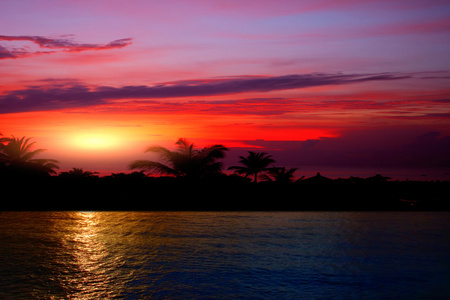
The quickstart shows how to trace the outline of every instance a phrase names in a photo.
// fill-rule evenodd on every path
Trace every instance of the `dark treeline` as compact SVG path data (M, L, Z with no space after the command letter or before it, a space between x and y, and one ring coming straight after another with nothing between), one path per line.
M196 150L193 144L184 139L178 140L174 151L158 146L149 147L146 151L160 154L160 161L141 160L130 162L130 169L139 169L128 173L119 173L101 177L97 173L77 168L56 175L57 161L49 159L36 159L35 155L44 149L33 150L29 139L3 138L0 144L0 184L2 188L0 199L0 210L447 210L450 199L450 182L430 181L391 181L386 177L379 175L367 178L329 179L318 174L310 178L294 178L296 169L288 169L274 166L275 159L267 153L249 151L247 156L241 156L238 164L229 168L234 173L224 174L221 161L228 149L222 145L213 145Z

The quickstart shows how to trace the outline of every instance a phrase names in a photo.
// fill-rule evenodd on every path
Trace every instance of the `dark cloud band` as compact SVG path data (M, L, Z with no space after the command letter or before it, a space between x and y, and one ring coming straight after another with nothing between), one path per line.
M107 104L110 100L125 99L153 99L183 97L222 95L255 92L265 92L281 90L298 89L317 86L349 84L369 81L388 80L399 80L411 77L409 75L385 73L377 74L330 74L319 73L313 74L278 76L265 77L255 76L234 77L230 78L208 80L172 82L153 86L135 86L113 87L104 86L93 88L81 84L62 86L60 82L54 86L34 86L29 88L7 92L0 96L0 113L53 110L76 107L83 107L102 104Z

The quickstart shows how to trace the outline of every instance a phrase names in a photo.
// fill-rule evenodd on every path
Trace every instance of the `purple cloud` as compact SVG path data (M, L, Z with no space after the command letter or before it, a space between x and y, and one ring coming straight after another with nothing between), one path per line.
M0 45L0 59L22 58L34 55L45 54L56 52L55 50L58 50L66 52L79 52L91 50L105 50L118 48L122 48L131 44L132 39L130 38L118 39L106 44L98 44L78 43L66 38L49 38L41 36L10 36L0 35L0 41L6 41L10 42L19 41L28 41L33 43L44 49L53 49L53 51L38 51L32 52L24 48L10 48Z
M122 99L150 99L182 97L222 95L253 92L266 92L279 90L298 89L316 86L350 84L369 81L390 80L399 80L411 77L408 75L387 73L373 74L330 74L319 73L315 74L257 77L248 76L220 79L193 81L185 81L166 83L153 86L136 86L110 87L106 86L91 88L82 84L67 86L58 85L54 86L30 87L25 89L7 92L0 96L0 113L8 113L29 111L52 110L74 107L82 107L108 103L109 100Z

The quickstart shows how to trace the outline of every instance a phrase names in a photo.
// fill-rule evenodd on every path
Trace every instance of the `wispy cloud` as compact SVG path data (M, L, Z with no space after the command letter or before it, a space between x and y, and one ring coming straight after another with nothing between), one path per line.
M52 38L40 36L12 36L0 35L0 41L10 42L25 41L32 42L40 48L43 49L50 49L52 50L36 51L32 51L27 47L22 47L12 46L8 47L4 45L0 45L0 59L9 59L22 58L36 55L52 53L60 51L69 52L79 52L93 50L104 50L122 48L131 44L133 39L127 38L115 40L106 44L97 44L81 43L75 42L66 36L63 38Z
M193 100L178 102L156 100L142 101L132 101L121 104L108 105L101 108L96 106L96 111L108 112L123 111L145 111L151 113L165 113L177 115L190 114L224 115L271 116L297 113L301 113L302 118L317 118L321 116L329 118L333 116L341 118L343 115L365 117L369 115L380 117L395 119L419 119L424 118L435 119L449 117L449 114L441 113L432 113L427 110L439 110L444 106L432 100L397 100L393 101L349 100L318 100L291 98L248 98L246 99L218 100Z
M55 86L35 86L24 89L7 92L0 96L0 113L8 113L29 111L50 110L106 104L112 100L133 99L150 99L183 97L223 95L256 92L265 92L281 90L298 89L318 86L350 84L363 82L385 80L397 80L410 78L410 75L389 73L371 74L330 74L319 73L315 74L256 77L249 76L207 80L195 80L165 83L152 86L134 86L114 87L104 86L92 88L81 84L66 86L59 84Z

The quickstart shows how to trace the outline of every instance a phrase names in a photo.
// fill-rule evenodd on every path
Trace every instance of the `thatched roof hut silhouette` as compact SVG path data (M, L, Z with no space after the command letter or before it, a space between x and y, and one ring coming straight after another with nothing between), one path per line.
M372 183L386 183L392 177L383 176L379 174L375 174L377 175L370 177L366 179L367 182Z
M315 176L307 178L301 181L303 182L315 184L320 184L331 183L333 180L329 178L325 177L320 174L320 172L317 172L317 174Z

